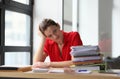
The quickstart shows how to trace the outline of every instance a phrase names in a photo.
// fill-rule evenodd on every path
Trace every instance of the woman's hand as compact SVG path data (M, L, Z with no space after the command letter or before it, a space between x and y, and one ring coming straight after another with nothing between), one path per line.
M46 36L39 30L38 31L38 35L44 37Z
M44 33L39 29L38 30L38 35L43 38L45 39L46 37Z
M49 68L50 66L50 62L37 62L33 64L32 67L33 68Z

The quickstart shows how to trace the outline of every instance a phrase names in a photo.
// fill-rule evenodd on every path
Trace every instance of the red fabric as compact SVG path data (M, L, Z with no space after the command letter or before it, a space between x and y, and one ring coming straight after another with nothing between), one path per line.
M82 41L78 32L68 32L70 33L66 32L63 32L64 38L64 45L62 49L62 57L60 54L59 48L56 42L53 41L47 38L46 37L46 41L44 47L44 52L47 53L50 58L51 61L64 61L71 60L71 58L70 51L71 51L70 47L72 46L83 45Z

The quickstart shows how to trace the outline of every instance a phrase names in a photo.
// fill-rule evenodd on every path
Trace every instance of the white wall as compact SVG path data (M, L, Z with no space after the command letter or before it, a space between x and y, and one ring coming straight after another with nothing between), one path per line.
M34 0L34 4L33 17L33 33L34 31L33 36L34 34L33 39L33 52L34 54L37 49L39 42L39 37L37 33L38 31L38 26L42 19L43 20L45 18L49 18L53 19L58 22L59 22L60 25L62 25L62 0Z
M86 45L98 45L98 0L79 0L79 26L80 28L79 29L81 37L83 41L83 44Z
M98 45L98 8L99 10L98 4L98 0L65 0L64 3L64 21L65 19L64 24L65 22L64 26L64 30L67 31L77 31L75 30L79 31L80 35L84 45ZM69 26L67 22L67 20L69 22ZM71 21L71 26L70 24Z

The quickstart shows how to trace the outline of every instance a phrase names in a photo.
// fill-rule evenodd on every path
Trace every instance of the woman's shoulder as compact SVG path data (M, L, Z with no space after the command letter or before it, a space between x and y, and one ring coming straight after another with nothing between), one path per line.
M74 34L78 34L78 32L76 31L72 31L69 33Z
M67 32L66 31L67 35L71 36L75 36L80 34L76 31L70 31L72 32Z

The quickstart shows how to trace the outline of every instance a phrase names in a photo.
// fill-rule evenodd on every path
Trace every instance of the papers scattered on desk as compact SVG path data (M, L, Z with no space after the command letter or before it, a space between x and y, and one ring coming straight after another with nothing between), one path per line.
M35 72L48 72L50 70L47 68L33 68L32 71Z
M120 69L111 69L111 72L118 73L120 73Z
M100 72L100 73L109 74L118 74L116 75L120 76L120 69L107 69L109 70L101 71Z
M44 72L55 73L64 73L64 69L62 68L36 68L32 69L32 72L39 72L37 73L41 72L40 73Z
M52 68L47 72L54 73L64 73L64 69L62 68Z

